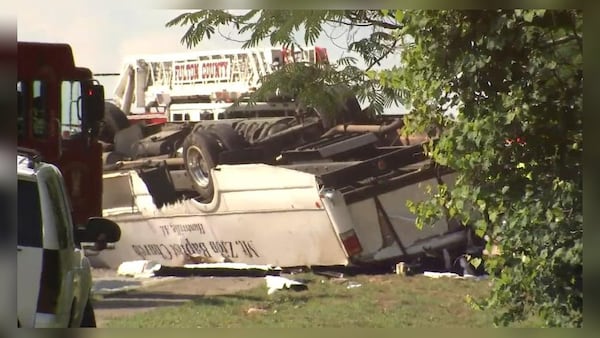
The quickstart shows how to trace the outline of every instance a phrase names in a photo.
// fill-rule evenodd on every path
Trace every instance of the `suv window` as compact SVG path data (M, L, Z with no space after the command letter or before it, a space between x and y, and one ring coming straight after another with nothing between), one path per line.
M18 217L17 222L18 226L17 233L17 241L19 246L38 247L43 247L41 208L37 183L32 181L18 180L18 196L17 201Z
M72 231L69 226L70 222L69 215L70 210L67 209L67 203L64 197L64 194L59 176L50 175L46 181L46 187L49 197L49 201L53 210L54 222L56 225L57 236L59 244L59 249L63 249L68 248L70 240L70 231Z

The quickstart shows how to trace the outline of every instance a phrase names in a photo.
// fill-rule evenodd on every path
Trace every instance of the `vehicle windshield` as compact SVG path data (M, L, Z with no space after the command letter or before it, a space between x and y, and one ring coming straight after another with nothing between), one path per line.
M61 87L61 133L63 138L69 138L73 135L81 132L81 82L77 81L63 81Z
M18 179L18 192L17 207L18 211L17 216L17 242L19 246L37 247L39 248L43 247L42 223L40 202L37 182Z

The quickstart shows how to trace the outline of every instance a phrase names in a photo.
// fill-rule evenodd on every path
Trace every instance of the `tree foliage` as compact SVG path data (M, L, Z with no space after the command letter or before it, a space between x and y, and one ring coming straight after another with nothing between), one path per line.
M336 106L340 93L333 94L330 88L342 85L349 87L348 93L353 93L361 101L368 101L372 111L382 112L384 108L399 102L407 94L398 86L386 85L374 72L369 70L386 56L395 51L402 39L396 38L382 26L386 24L380 12L361 11L283 10L251 10L239 15L233 15L225 10L201 10L180 15L167 23L168 27L177 25L190 26L180 41L191 48L204 39L209 39L218 33L218 27L227 25L235 27L241 34L251 32L250 38L242 44L243 48L255 47L262 41L268 41L272 45L298 50L315 42L321 34L325 24L331 24L347 28L348 34L353 35L357 27L368 26L373 28L369 38L354 41L349 44L349 50L356 51L369 65L366 70L356 66L357 60L351 57L344 57L331 64L319 64L299 62L287 64L279 70L264 78L254 97L264 97L278 90L292 96L308 105L317 105L327 112L334 111L331 107ZM298 31L302 32L303 38L299 41L296 37ZM377 20L383 20L379 24L373 25Z
M583 59L582 12L575 10L485 10L467 11L449 10L427 11L370 10L307 11L254 10L237 16L224 11L200 11L181 15L167 24L190 26L182 41L190 47L213 35L217 26L233 25L241 32L253 32L244 45L249 48L268 38L271 44L300 48L315 41L328 26L347 27L350 40L357 29L369 29L369 37L351 40L347 48L359 54L367 65L366 69L357 67L354 59L344 59L332 65L293 64L265 79L264 89L283 88L312 103L332 102L323 89L332 84L345 83L362 98L368 98L376 112L396 100L412 108L405 122L410 130L440 133L440 138L427 146L428 154L439 163L455 170L459 176L452 190L442 185L429 201L407 204L417 213L419 225L431 224L440 215L440 206L446 208L452 216L474 226L479 234L489 239L488 246L496 245L501 253L486 260L486 267L494 278L494 289L490 298L476 303L480 307L498 310L497 324L505 325L533 313L544 319L547 326L582 326L582 277L582 165ZM391 69L378 71L372 70L386 55L402 50L401 64ZM304 41L295 41L298 31L303 33ZM456 115L448 114L448 108L456 109Z

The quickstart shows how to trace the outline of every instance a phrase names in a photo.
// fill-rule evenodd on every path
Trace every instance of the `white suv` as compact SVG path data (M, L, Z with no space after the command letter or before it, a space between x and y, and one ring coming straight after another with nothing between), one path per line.
M107 242L117 242L120 236L120 229L114 222L101 218L91 218L86 227L75 229L72 223L70 205L61 173L54 165L39 162L31 154L27 156L17 155L18 196L17 261L17 315L19 327L95 327L95 317L91 302L92 279L90 265L80 246L80 242L96 242L99 249L105 247Z

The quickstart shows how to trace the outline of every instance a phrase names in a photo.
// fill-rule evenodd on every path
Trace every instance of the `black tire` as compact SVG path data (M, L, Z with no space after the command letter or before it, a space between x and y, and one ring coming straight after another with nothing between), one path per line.
M290 128L290 127L294 125L287 121L279 121L271 125L267 130L266 135L264 135L264 137L268 137L272 135L280 132Z
M249 144L234 128L229 125L223 124L215 124L209 131L216 136L223 145L226 150L238 150L243 149L249 146Z
M247 126L244 130L244 134L245 139L252 143L253 141L254 135L260 127L260 123L255 121L247 122Z
M214 188L212 178L209 171L216 166L218 162L218 153L222 150L217 141L215 136L207 131L197 129L195 132L189 134L183 142L183 156L186 169L193 183L195 189L205 202L211 202L214 196Z
M265 130L271 127L271 123L269 122L262 122L264 123L259 123L256 128L249 137L249 141L253 143L256 143L260 141Z
M88 298L87 302L85 306L84 310L80 327L95 328L96 326L96 322L94 310L91 301L92 300Z
M120 153L129 158L134 159L138 158L138 150L139 141L144 138L144 124L134 124L124 129L118 131L114 136L114 151Z
M104 113L103 124L100 129L98 139L107 143L114 143L114 136L117 132L130 126L130 123L125 113L118 107L114 104L110 102L105 102L105 109Z

